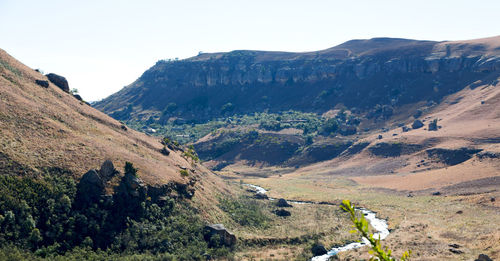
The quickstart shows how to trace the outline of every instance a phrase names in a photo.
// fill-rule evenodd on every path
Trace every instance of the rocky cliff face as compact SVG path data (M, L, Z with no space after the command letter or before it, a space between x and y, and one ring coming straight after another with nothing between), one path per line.
M338 46L317 52L297 53L253 51L235 51L227 53L202 54L182 61L160 61L141 76L138 80L117 93L96 104L96 107L119 119L148 118L159 120L175 116L190 119L208 119L225 114L242 113L267 110L274 111L293 109L307 111L325 111L340 103L352 108L367 110L373 109L377 104L395 106L421 101L436 101L449 94L459 90L478 81L493 81L500 73L500 37L472 41L458 42L438 42L383 38L350 41Z

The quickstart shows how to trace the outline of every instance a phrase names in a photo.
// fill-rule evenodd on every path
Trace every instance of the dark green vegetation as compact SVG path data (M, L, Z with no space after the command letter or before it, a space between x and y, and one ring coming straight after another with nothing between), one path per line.
M264 212L266 205L263 203L253 199L243 196L238 197L240 198L225 197L221 197L219 207L224 211L228 213L231 218L237 223L242 226L247 226L259 228L265 228L269 226L270 219Z
M4 175L0 176L0 260L33 260L40 259L73 260L77 259L106 260L205 260L207 255L213 256L228 255L229 250L222 248L209 248L203 238L203 230L204 224L187 199L169 197L158 200L127 193L126 188L137 175L137 170L128 162L125 168L126 173L112 195L93 199L82 186L76 184L72 179L48 170L42 178L20 177Z
M226 118L218 118L200 123L195 121L175 120L168 121L164 123L160 123L153 121L144 121L132 119L126 122L128 126L138 130L151 133L152 135L169 137L171 140L175 140L182 143L194 142L206 135L214 132L220 128L231 126L232 127L246 127L270 131L277 131L294 128L300 130L304 136L310 135L314 136L321 130L321 134L329 134L328 130L335 133L336 129L329 129L325 131L324 124L325 118L313 113L306 113L290 110L278 113L256 113L240 115L233 115ZM333 124L340 125L336 120ZM354 116L350 116L349 119L354 118Z

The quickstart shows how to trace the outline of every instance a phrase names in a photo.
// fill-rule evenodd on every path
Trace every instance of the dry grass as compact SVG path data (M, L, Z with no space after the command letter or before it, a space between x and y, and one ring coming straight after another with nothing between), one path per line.
M221 220L239 239L241 245L236 252L236 258L239 260L291 260L311 255L310 250L311 244L315 241L322 243L328 248L357 240L357 236L350 233L350 222L347 216L340 210L338 206L324 205L300 204L293 204L293 207L285 209L291 212L291 216L287 217L279 217L272 212L277 209L274 201L258 200L263 205L263 212L270 220L267 227L254 227L242 226L236 223L227 217ZM236 196L242 195L247 196L253 195L243 190L246 188L242 187L238 191Z
M219 211L212 206L216 199L216 194L229 190L226 184L204 167L183 158L179 152L171 152L168 157L160 153L162 146L158 138L154 138L130 129L122 130L121 123L64 92L51 83L47 89L35 84L35 79L48 80L45 76L22 64L0 49L0 121L0 152L8 157L10 161L17 162L36 172L45 167L56 167L71 171L77 179L91 168L98 168L106 158L112 160L117 168L122 170L126 160L132 162L139 170L139 176L149 184L162 184L173 181L183 183L192 178L198 179L196 187L195 201L205 217L212 217L211 213ZM189 177L182 177L179 171L181 167L193 170Z

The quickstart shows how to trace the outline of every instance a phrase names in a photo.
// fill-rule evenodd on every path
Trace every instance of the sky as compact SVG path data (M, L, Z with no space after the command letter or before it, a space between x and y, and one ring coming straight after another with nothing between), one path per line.
M84 0L0 0L0 48L32 68L37 68L46 73L52 72L67 77L71 89L75 87L86 101L94 101L103 99L136 80L142 73L161 59L188 58L201 52L216 52L247 49L303 52L325 49L352 39L366 39L376 37L394 37L427 40L460 40L480 38L500 35L500 0L478 0L474 1L454 0L418 0L414 1L396 0L353 0L349 1L323 0L209 0L177 0Z

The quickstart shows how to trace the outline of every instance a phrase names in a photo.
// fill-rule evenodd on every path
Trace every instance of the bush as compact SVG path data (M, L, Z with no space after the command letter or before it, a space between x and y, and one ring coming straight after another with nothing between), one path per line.
M256 200L250 199L242 196L238 198L224 197L219 200L219 206L223 211L227 212L232 219L239 224L243 226L258 227L266 228L269 224L270 218L264 214L265 213L261 210L265 207Z

